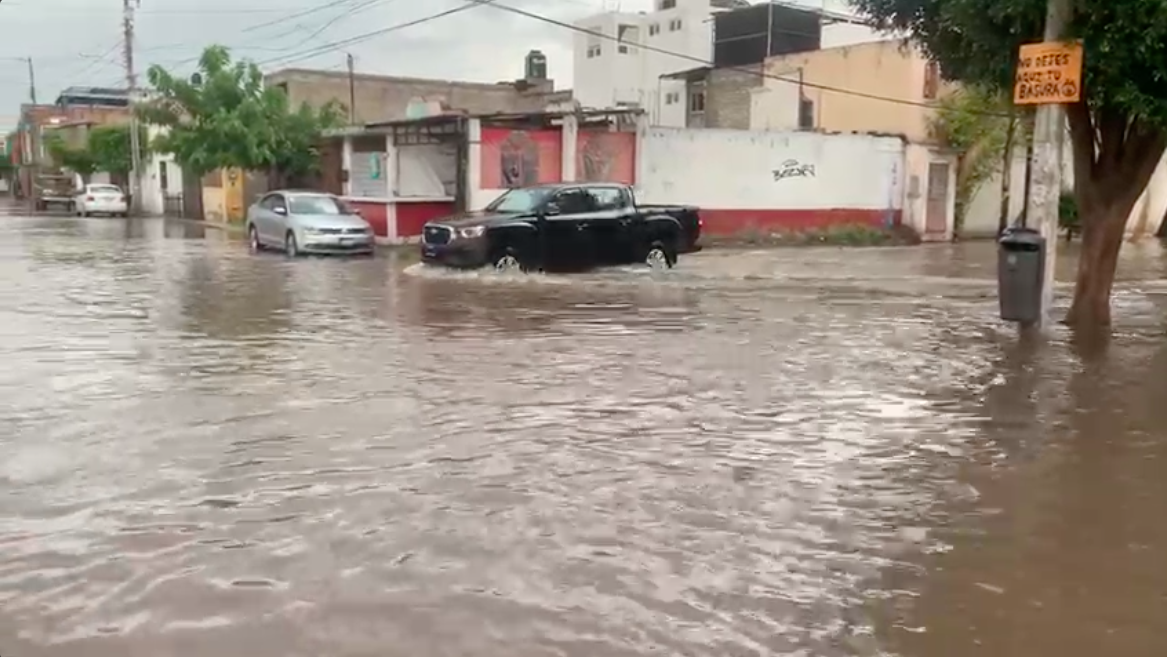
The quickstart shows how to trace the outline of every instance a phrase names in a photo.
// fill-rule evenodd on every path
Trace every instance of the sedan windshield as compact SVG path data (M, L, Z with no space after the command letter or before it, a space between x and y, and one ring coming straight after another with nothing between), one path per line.
M304 196L292 196L289 200L289 213L297 215L337 215L348 214L347 209L336 199L330 196L318 195L306 195Z
M112 185L89 185L89 193L114 194L121 194L121 190L117 187Z
M553 188L528 188L526 189L511 189L486 207L486 211L513 214L533 212L552 194Z

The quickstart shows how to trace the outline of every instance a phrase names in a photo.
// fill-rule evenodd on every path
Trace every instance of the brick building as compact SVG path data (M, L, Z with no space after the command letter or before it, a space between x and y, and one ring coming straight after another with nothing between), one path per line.
M554 82L546 77L545 57L536 50L527 55L525 77L519 80L495 83L469 82L364 74L354 74L351 78L347 72L286 69L265 75L265 84L285 90L293 107L304 103L319 108L332 100L348 109L350 102L354 106L351 124L359 125L427 116L449 110L475 114L541 112L549 106L571 101L571 91L554 91Z
M89 127L100 125L116 125L130 122L128 95L125 90L115 89L71 87L62 92L54 104L25 104L21 106L19 125L11 136L13 142L10 147L13 162L18 168L16 179L18 193L24 197L32 194L37 170L52 166L43 138L48 131L63 129L62 136L71 135Z

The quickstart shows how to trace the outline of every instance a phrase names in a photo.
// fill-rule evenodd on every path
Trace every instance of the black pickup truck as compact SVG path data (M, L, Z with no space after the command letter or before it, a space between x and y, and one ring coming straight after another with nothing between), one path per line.
M434 220L424 225L421 247L423 262L462 268L490 266L500 270L549 270L641 262L657 268L672 268L679 254L696 250L702 224L697 208L682 206L637 205L632 190L626 185L603 183L562 183L510 189L480 212Z

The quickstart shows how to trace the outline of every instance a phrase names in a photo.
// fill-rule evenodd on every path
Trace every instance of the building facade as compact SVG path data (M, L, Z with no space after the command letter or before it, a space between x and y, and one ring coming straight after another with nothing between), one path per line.
M730 68L705 67L674 74L672 80L681 84L688 103L684 126L765 130L808 129L845 132L868 132L900 135L917 144L930 141L930 122L934 112L930 106L945 90L938 67L917 48L901 40L881 40L770 57L760 64ZM698 96L700 103L691 102Z
M713 53L713 15L730 9L749 5L742 0L654 0L654 11L644 13L606 12L577 21L575 25L582 30L574 36L573 53L574 92L576 100L585 108L638 107L647 112L650 122L665 125L680 125L684 115L675 86L662 81L662 75L693 67L694 60L709 61Z
M45 134L61 126L74 125L88 126L125 124L129 122L128 94L124 90L89 88L69 88L61 93L54 104L21 105L19 126L11 136L13 142L10 146L12 161L17 168L15 183L16 193L23 197L30 197L36 193L35 186L37 172L51 163L44 140Z
M352 105L349 124L358 125L426 116L452 111L478 114L541 111L550 106L571 101L571 91L555 91L554 82L546 77L546 59L542 53L533 51L527 56L523 78L513 81L494 83L483 83L362 74L350 75L344 72L297 69L284 69L265 76L265 84L284 90L294 107L303 103L320 108L331 101L347 109Z

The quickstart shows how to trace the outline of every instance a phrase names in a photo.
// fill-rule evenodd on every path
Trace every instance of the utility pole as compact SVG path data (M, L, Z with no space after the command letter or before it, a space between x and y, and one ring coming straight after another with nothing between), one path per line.
M1062 165L1061 156L1065 126L1064 109L1060 103L1048 103L1037 106L1032 141L1033 152L1027 199L1027 220L1029 225L1037 227L1046 243L1046 254L1044 259L1043 288L1039 328L1044 330L1049 328L1055 280L1054 276L1058 233ZM1046 42L1060 41L1070 17L1071 0L1047 0L1047 12L1044 36Z
M134 7L140 4L140 0L123 0L123 38L128 100L130 115L129 127L130 131L131 164L130 189L131 213L137 215L141 210L142 169L139 124L136 113L137 93L137 79L134 62Z
M355 98L355 86L354 59L351 54L346 54L348 74L350 102L349 105L349 126L356 125Z
M29 88L31 104L36 106L37 102L37 98L34 63L32 58L28 56L27 61L29 81Z

